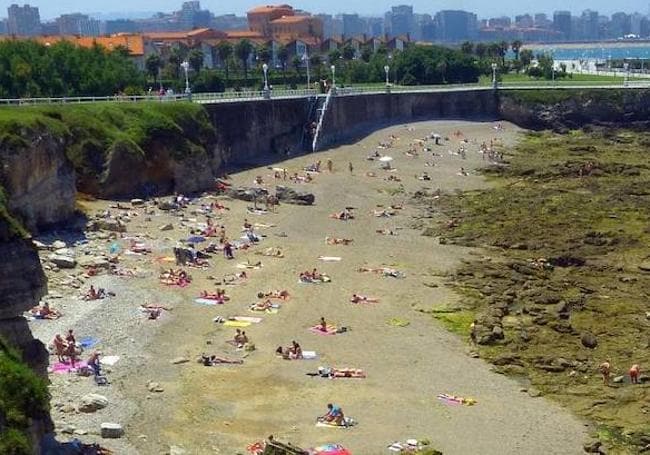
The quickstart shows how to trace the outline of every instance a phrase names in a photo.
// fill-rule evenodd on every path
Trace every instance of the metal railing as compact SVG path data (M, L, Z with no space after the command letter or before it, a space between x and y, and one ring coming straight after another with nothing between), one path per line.
M190 98L185 94L137 96L77 97L0 99L0 106L36 106L66 104L77 104L107 102L127 103L148 102L185 102L190 101L201 104L225 103L260 100L267 99L264 91L233 91L216 93L193 93ZM638 79L631 79L626 82L616 81L530 81L499 83L498 90L568 89L602 89L625 88L633 89L650 88L650 80ZM367 94L451 92L477 90L493 90L493 86L474 84L455 84L445 85L401 86L397 85L385 86L369 86L337 87L335 96L351 96ZM270 99L295 99L326 95L311 89L303 89L289 90L277 89L270 91Z

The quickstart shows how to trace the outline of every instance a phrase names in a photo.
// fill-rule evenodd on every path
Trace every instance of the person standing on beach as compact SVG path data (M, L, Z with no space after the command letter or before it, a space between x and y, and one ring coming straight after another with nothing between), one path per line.
M604 385L609 385L609 382L611 370L611 365L609 359L606 360L606 361L600 364L599 369L600 372L603 378L603 381Z
M349 163L349 168L350 174L353 174L353 169L354 171L353 165L350 161Z
M632 384L639 384L639 380L640 368L638 364L633 364L629 371L630 380Z
M330 173L334 172L333 171L333 163L331 159L328 159L327 162L327 168Z

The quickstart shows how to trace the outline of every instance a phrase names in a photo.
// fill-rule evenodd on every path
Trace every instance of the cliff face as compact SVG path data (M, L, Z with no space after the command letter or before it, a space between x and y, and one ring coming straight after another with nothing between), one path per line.
M588 125L623 126L646 125L650 120L650 91L641 89L607 89L567 90L537 90L503 91L499 92L499 113L501 118L514 123L524 128L536 130L551 129L576 129Z
M73 214L75 197L75 179L73 167L65 155L65 144L62 138L57 136L45 128L40 127L36 129L24 129L19 132L21 141L17 144L5 143L0 146L0 184L9 196L7 208L22 219L23 223L29 230L34 231L40 226L57 223L67 219Z
M27 322L22 316L23 312L38 303L47 290L46 278L42 270L37 252L29 240L23 238L7 220L7 210L3 205L0 209L0 280L0 338L19 352L24 362L45 381L49 355L43 344L33 338ZM18 410L26 414L26 427L17 429L27 434L34 453L40 453L40 441L45 434L53 430L53 425L47 410L49 405L45 402L30 406L30 410ZM12 374L26 374L23 385L27 394L29 394L29 385L34 383L26 376L34 373L16 371L14 368ZM5 362L4 367L12 361L6 353L0 353L2 357L0 361ZM4 393L4 379L0 376L0 393ZM0 418L0 434L2 432L5 419Z

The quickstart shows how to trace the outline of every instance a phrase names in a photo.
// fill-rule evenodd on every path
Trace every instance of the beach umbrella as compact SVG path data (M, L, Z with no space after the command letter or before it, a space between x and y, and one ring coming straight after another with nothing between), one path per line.
M205 237L201 236L190 236L186 241L186 243L192 243L190 244L196 243L200 243L205 241L206 239Z
M384 156L379 159L380 162L388 162L393 161L393 158L389 156Z

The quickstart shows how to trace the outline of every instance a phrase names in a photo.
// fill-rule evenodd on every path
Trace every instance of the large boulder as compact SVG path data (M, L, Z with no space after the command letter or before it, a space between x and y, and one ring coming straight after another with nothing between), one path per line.
M581 338L581 342L583 346L587 348L592 349L596 348L598 344L597 337L592 334L587 332L582 334Z
M123 428L120 424L114 423L106 422L101 424L100 428L101 430L101 438L119 438L123 436L124 432Z
M238 187L234 188L231 188L226 191L226 195L234 199L242 200L251 202L256 200L260 201L264 199L269 194L267 190L263 188L249 187Z
M290 204L301 205L313 205L315 201L315 196L311 193L303 192L299 192L291 188L284 186L276 186L276 196L278 201Z
M78 409L81 412L89 413L96 412L97 410L105 408L109 403L107 398L101 395L92 393L90 394L84 395L81 399Z
M58 254L51 254L48 258L50 262L61 268L74 268L76 265L76 260L72 257L67 256Z

